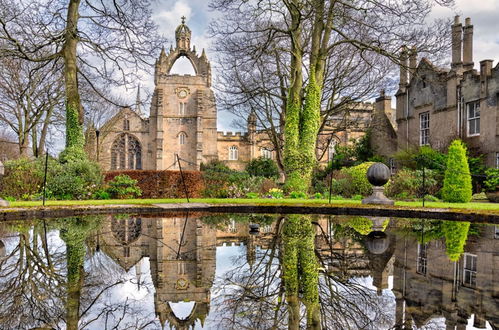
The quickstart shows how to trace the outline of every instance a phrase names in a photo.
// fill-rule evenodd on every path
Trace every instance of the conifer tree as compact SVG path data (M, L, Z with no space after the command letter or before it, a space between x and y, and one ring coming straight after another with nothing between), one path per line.
M461 140L454 140L449 147L447 161L447 163L442 191L442 198L445 202L460 203L465 203L470 201L472 196L472 182L468 163L466 153L466 147Z

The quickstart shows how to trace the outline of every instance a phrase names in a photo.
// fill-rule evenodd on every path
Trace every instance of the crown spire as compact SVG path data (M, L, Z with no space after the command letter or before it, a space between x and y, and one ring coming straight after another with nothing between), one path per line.
M186 26L185 22L186 16L182 16L181 19L181 24L175 29L176 45L177 49L185 51L191 50L190 49L191 30Z

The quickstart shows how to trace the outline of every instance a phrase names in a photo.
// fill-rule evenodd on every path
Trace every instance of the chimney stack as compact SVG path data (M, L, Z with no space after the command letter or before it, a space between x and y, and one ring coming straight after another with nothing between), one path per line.
M473 69L474 64L473 61L473 26L471 23L471 19L466 17L465 22L464 30L463 45L463 65L465 70L469 70Z
M400 73L399 88L401 91L405 91L405 89L408 84L408 65L409 67L408 58L408 50L405 44L402 48L399 58L400 64Z
M417 51L415 46L413 46L410 51L409 58L409 82L411 81L414 76L416 70L417 64Z
M456 15L454 19L454 23L452 26L452 68L457 69L462 65L462 57L461 59L462 51L462 25L460 22L460 17Z

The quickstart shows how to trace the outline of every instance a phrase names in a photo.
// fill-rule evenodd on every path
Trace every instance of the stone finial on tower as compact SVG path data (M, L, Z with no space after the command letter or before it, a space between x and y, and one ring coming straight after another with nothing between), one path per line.
M400 64L400 74L399 89L403 92L408 84L408 69L409 65L408 60L408 50L405 44L402 48L399 58Z
M247 120L248 130L249 132L253 132L256 131L257 118L255 113L252 111L249 115Z
M452 61L451 66L455 69L459 68L462 64L462 25L460 22L460 17L456 15L454 19L454 23L452 26Z
M182 23L175 29L176 45L177 49L185 51L191 50L190 49L191 30L186 26L185 22L185 16L182 16Z
M136 110L137 114L142 115L141 107L140 106L141 102L140 95L140 83L139 83L137 88L136 103Z
M471 23L471 19L466 17L465 22L464 30L463 45L463 65L465 70L469 70L473 69L474 64L473 61L473 26Z

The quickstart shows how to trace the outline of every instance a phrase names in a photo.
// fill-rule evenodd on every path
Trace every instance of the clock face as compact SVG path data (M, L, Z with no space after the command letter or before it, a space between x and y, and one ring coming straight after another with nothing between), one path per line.
M180 90L178 93L178 97L181 98L185 98L188 94L186 90Z

